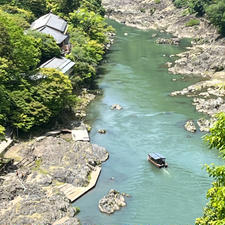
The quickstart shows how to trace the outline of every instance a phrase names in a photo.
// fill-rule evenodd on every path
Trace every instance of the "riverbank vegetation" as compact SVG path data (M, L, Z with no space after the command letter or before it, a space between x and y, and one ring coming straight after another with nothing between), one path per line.
M96 73L96 67L101 60L105 51L105 47L109 41L108 34L113 29L106 24L104 17L104 10L101 5L101 0L74 0L70 1L66 0L59 1L55 0L29 0L13 1L5 0L0 2L0 99L1 103L0 108L0 134L3 135L6 127L22 130L26 132L36 127L47 123L66 108L70 109L75 105L77 100L76 93L83 87L88 87L95 77ZM52 37L35 31L28 30L31 24L34 20L50 11L65 19L69 25L70 42L72 46L72 51L66 56L75 62L74 71L70 78L59 71L51 69L38 71L40 65L53 57L58 57L62 54L60 49ZM33 75L41 73L42 79L32 79Z
M217 120L214 124L213 128L210 129L210 133L204 136L204 140L208 143L210 148L217 148L219 151L221 157L224 158L225 156L225 113L220 113L216 115Z
M175 6L179 8L184 7L188 9L189 13L196 13L197 16L204 16L204 15L208 18L210 22L216 26L221 34L225 35L225 0L173 0Z
M206 165L205 167L210 177L214 179L212 186L207 192L207 197L209 200L204 210L204 213L202 217L196 219L196 225L221 225L225 224L225 203L224 205L225 199L225 166L217 166L213 165ZM213 128L210 129L210 133L204 136L204 140L208 143L209 147L215 149L215 148L219 150L219 154L223 159L225 156L225 113L217 114L217 120L214 124Z
M207 197L209 200L204 210L204 213L202 217L196 219L196 225L224 225L225 223L225 203L224 205L225 199L225 166L218 166L212 165L210 166L206 165L206 169L210 177L212 177L214 180L212 184L212 187L209 189L207 193Z

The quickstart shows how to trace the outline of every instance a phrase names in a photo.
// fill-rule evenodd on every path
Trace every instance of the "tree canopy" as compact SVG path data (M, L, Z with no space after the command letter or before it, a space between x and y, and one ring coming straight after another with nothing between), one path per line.
M207 197L209 200L204 210L204 213L202 217L196 219L196 225L225 225L225 166L205 165L207 171L210 177L214 179L212 186L207 193ZM214 124L213 128L210 129L210 133L204 136L204 139L209 146L209 147L214 149L218 149L221 157L224 158L225 156L225 113L221 113L216 116L217 120Z
M35 47L39 50L40 54L40 63L43 63L50 59L54 57L58 57L61 55L61 51L59 47L56 43L53 37L37 31L33 31L29 30L26 34L34 38Z
M107 33L113 30L106 23L103 17L104 11L101 5L101 0L23 0L19 1L15 0L4 0L0 2L0 99L1 103L0 108L0 138L4 136L5 127L10 127L19 129L27 132L36 127L47 123L50 119L55 117L66 108L70 108L76 104L76 97L73 93L73 90L79 91L84 85L86 88L95 77L97 64L100 62L104 54L105 46L108 42ZM70 54L66 56L75 62L73 74L69 77L56 70L46 69L39 70L39 65L54 57L60 57L62 53L61 50L52 37L36 31L27 30L34 19L43 15L50 11L66 19L69 24L69 28L70 42L72 46L72 50ZM33 79L35 74L38 75L39 79Z
M210 177L214 178L214 182L212 183L212 187L208 190L207 195L207 199L208 197L209 201L205 207L203 216L200 218L196 219L196 225L225 225L225 166L218 166L212 165L210 166L206 165L206 169Z
M206 16L210 21L213 24L217 27L220 33L225 34L225 0L173 0L174 3L176 7L181 8L179 7L184 7L188 8L190 13L195 13L199 16L201 16L206 15Z
M10 93L9 95L12 103L11 108L11 115L10 119L13 125L25 131L29 130L33 127L43 124L49 121L49 119L57 115L65 106L75 102L75 97L72 96L72 86L68 76L65 75L57 70L53 69L41 69L40 73L43 78L31 83L24 81L20 86L20 88Z
M225 113L220 113L216 115L217 120L214 124L213 128L210 129L210 133L204 136L204 140L208 143L210 148L217 148L219 151L221 156L224 157L225 157Z

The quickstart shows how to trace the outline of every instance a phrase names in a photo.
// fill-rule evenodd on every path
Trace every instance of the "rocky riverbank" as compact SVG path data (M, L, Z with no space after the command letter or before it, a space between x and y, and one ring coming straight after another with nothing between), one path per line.
M0 174L0 225L22 225L26 224L57 225L80 225L79 219L76 216L80 210L72 206L69 198L71 190L63 190L67 187L73 187L73 192L79 192L77 196L83 195L83 189L88 190L97 182L96 171L101 171L101 163L107 160L109 155L105 148L99 146L85 141L73 141L71 130L84 123L87 106L95 99L96 95L102 94L100 90L89 90L85 88L80 91L80 95L77 97L77 101L72 113L66 112L61 114L54 124L52 129L57 129L56 131L48 132L43 135L39 133L37 138L32 136L30 141L21 141L15 140L14 145L5 151L3 157L13 159L14 165L7 169L4 174ZM109 43L105 46L106 52L114 42L115 33L108 33ZM89 125L85 124L88 131L92 128ZM47 131L47 127L42 129Z
M16 144L8 150L5 156L13 159L18 162L8 173L1 177L0 196L0 224L4 225L7 224L40 224L44 225L51 224L68 224L75 225L80 223L76 217L77 209L73 207L63 193L60 188L64 184L71 184L75 187L83 187L87 186L91 179L91 172L109 157L107 151L103 148L88 142L73 141L70 133L63 132L54 136L46 136L43 140L38 139L26 142Z
M13 146L6 151L4 157L14 159L15 163L5 174L1 174L0 179L0 225L10 224L15 225L31 224L74 225L81 224L76 216L79 210L73 207L63 191L61 187L64 185L73 185L73 187L87 187L92 178L91 175L94 170L101 165L102 162L106 161L108 157L108 153L104 148L88 142L74 141L71 135L71 129L79 124L86 117L86 107L95 97L99 90L91 92L84 88L79 97L79 103L74 110L75 112L75 117L71 117L65 118L64 125L56 123L55 128L60 129L56 131L48 132L44 135L32 138L30 141L25 141L15 142ZM62 125L66 126L67 129L62 129Z
M162 0L158 1L152 0L124 0L120 1L116 0L103 0L102 2L106 10L108 17L124 24L142 29L155 29L171 33L175 38L177 44L180 38L192 38L192 47L187 48L186 52L176 55L180 58L173 63L168 63L169 71L174 74L183 74L187 76L198 76L203 77L208 80L201 83L202 89L198 90L199 84L194 85L197 90L192 92L193 85L176 94L172 93L172 96L180 94L194 98L193 103L196 107L197 111L205 113L207 119L207 116L212 116L224 109L223 105L225 93L223 91L225 76L225 39L220 36L217 31L216 28L209 23L206 18L196 18L195 15L190 15L186 9L176 9L171 0ZM174 44L174 37L170 40L157 40L161 44ZM192 19L199 21L199 25L190 26L189 23ZM220 71L220 77L218 80L218 71ZM217 98L219 94L220 99Z

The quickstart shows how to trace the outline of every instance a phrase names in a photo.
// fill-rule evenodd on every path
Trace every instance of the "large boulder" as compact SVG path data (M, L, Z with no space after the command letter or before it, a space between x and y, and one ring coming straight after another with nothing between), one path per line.
M124 199L124 194L122 194L119 192L113 189L111 189L107 195L102 198L99 202L98 206L100 211L107 214L111 214L118 210L120 210L120 208L126 206L125 197Z
M113 104L111 107L112 110L121 110L122 108L123 107L118 104Z
M186 130L193 133L196 132L196 127L193 120L188 120L185 124L184 126Z
M106 130L104 129L100 129L99 128L98 133L102 134L106 134Z
M197 123L199 127L199 130L202 132L209 132L210 128L212 128L214 123L216 120L215 118L212 118L208 120L204 118L201 118L197 120Z
M179 45L180 41L180 39L178 38L164 39L166 38L158 38L155 42L158 44L166 44L175 45Z
M219 97L215 99L210 99L194 98L193 101L193 105L195 105L198 112L201 112L207 114L211 116L215 115L215 114L223 111L224 107L224 100L220 97Z

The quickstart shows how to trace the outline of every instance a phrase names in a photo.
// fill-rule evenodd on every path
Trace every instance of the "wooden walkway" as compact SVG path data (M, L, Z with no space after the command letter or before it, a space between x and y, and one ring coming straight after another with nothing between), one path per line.
M11 138L12 137L7 137L5 141L0 142L0 155L3 155L8 148L12 145L13 141Z
M54 222L52 225L64 225L62 224L66 223L67 220L69 220L69 217L65 216L67 217L64 217Z
M76 128L72 130L72 137L74 141L90 141L87 129L86 128L84 125L80 125L82 126Z
M29 157L23 158L23 159L14 165L18 168L26 167L28 168L29 166L29 168L35 165L36 157L32 156L34 157Z
M82 196L94 187L95 187L96 184L99 177L101 171L101 167L96 167L94 171L91 172L91 179L88 186L86 187L75 187L74 185L66 183L58 187L60 191L62 191L68 199L72 202L73 202Z

